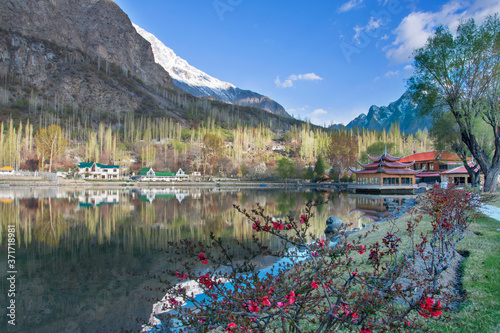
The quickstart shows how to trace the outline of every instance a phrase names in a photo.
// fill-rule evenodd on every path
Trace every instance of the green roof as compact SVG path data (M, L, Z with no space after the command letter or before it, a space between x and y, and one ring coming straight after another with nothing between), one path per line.
M83 163L79 163L78 167L81 168L88 168L93 167L91 166L95 163L94 162L86 163L81 162Z
M148 172L151 168L152 167L145 167L144 169L143 167L140 171L140 173L144 173L143 172L145 173Z
M105 165L98 163L92 162L88 162L90 163L79 163L78 167L81 168L88 168L92 167L94 163L95 163L97 167L104 169L117 169L120 167L117 165Z
M157 172L156 171L155 176L159 176L170 177L175 176L175 173L167 173Z

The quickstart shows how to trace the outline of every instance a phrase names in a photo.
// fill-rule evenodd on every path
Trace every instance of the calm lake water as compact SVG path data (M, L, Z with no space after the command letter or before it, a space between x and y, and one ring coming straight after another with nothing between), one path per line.
M258 202L274 217L283 217L290 213L298 218L309 199L320 199L328 197L329 192L309 191L305 192L264 189L248 190L196 190L174 189L112 190L68 190L49 188L32 190L0 190L0 276L7 276L7 234L9 225L15 225L16 239L16 326L7 325L6 306L10 300L7 296L9 287L5 277L0 282L2 304L0 312L0 331L25 332L100 332L128 330L140 330L140 324L149 318L155 299L163 296L163 292L148 292L143 289L147 286L156 286L157 282L140 276L147 273L160 273L167 265L166 254L160 250L167 247L169 242L187 238L206 242L211 231L228 241L247 241L252 235L251 224L232 207L234 203L251 210ZM385 217L387 208L399 204L398 200L372 196L337 194L332 202L314 209L312 233L323 237L327 218L333 215L353 224L351 228L361 228L363 223L367 224ZM258 264L263 268L272 265L274 259L268 258ZM269 238L270 247L279 247L279 242Z

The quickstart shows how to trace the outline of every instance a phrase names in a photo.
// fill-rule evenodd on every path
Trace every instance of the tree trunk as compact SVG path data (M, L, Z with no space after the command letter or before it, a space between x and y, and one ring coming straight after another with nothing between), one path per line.
M49 174L51 171L53 158L54 146L57 136L56 137L52 142L50 152L49 169Z
M498 177L500 170L500 166L497 166L495 169L491 168L485 173L484 172L485 176L484 191L487 192L495 192L497 187Z
M495 146L495 153L492 160L491 165L488 157L484 151L478 143L474 135L471 134L464 130L465 126L457 118L458 123L461 129L461 137L462 141L468 148L472 155L478 163L485 178L484 192L495 192L497 185L497 180L500 170L500 153L500 146Z

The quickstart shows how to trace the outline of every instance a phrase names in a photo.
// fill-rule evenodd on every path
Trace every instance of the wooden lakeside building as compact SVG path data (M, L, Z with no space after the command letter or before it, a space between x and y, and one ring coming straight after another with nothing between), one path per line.
M415 162L407 163L400 162L402 157L393 157L386 152L377 158L369 156L373 163L366 164L358 163L363 169L359 170L350 169L356 176L356 180L355 184L349 185L349 189L353 189L357 193L402 194L412 194L417 187L416 179L416 175L424 171L424 169L418 170L411 169Z

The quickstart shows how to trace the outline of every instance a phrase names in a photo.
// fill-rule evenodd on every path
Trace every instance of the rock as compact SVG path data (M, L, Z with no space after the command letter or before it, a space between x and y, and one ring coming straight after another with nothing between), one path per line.
M345 223L339 218L335 216L330 216L326 221L328 233L336 233L341 229L346 227L348 225Z

